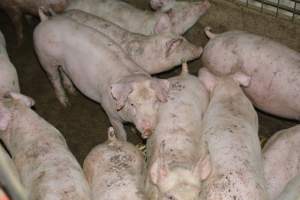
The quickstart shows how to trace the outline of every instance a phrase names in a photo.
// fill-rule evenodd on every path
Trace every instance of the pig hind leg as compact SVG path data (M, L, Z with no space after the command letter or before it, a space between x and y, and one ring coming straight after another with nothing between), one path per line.
M21 9L13 5L9 4L10 5L6 5L5 9L7 14L11 20L15 28L17 37L17 46L20 46L23 40L23 24L22 17L23 15Z
M62 82L59 69L59 64L52 59L51 56L43 55L44 54L39 54L39 59L42 66L44 70L45 70L50 81L53 86L56 96L61 104L66 107L67 106L69 105L69 102L64 89L62 85Z
M74 86L74 85L71 80L63 70L61 66L59 69L63 84L64 87L69 93L74 95L75 93L76 95L76 90Z

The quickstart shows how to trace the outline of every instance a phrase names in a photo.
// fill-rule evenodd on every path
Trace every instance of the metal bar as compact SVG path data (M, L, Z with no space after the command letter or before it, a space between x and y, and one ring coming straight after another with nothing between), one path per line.
M299 10L294 7L294 9L292 8L286 7L288 6L278 5L278 8L292 13L300 15L300 10ZM277 4L269 1L267 0L256 0L257 2L261 2L262 4L271 5L269 6L277 7ZM300 0L292 0L296 3L297 3L299 2L300 4Z
M276 14L276 18L278 15L279 8L280 2L280 0L277 0Z
M292 21L294 21L295 17L296 13L295 15L296 11L296 7L297 3L295 1L294 7L293 16L292 17Z

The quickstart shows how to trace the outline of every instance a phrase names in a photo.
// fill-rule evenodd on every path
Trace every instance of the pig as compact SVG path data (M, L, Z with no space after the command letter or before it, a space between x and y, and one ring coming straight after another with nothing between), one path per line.
M147 141L147 163L146 188L147 196L152 200L161 199L165 200L169 199L176 200L197 200L201 189L201 184L209 175L211 170L210 163L210 159L208 154L200 132L201 122L207 107L209 99L207 90L205 88L195 76L189 75L187 65L183 63L183 67L181 75L169 79L171 85L167 102L161 105L158 116L158 123L154 133Z
M247 86L250 80L242 74L236 74L232 76L222 77L216 77L205 68L199 69L199 78L210 92L210 101L202 123L201 131L208 146L208 151L211 159L212 167L212 172L208 178L204 182L201 194L199 199L212 200L230 200L234 199L243 200L267 200L266 183L264 177L261 150L258 134L258 123L257 114L248 98L247 98L238 84Z
M288 182L284 189L280 194L278 198L275 199L278 200L299 200L300 198L300 174L298 175Z
M220 34L215 34L211 32L209 27L206 27L205 32L210 39L205 47L201 58L203 65L216 75L226 75L238 73L242 73L251 78L251 84L243 90L256 107L266 112L277 116L296 120L300 120L300 81L299 77L300 71L300 54L297 52L268 38L240 31L231 31Z
M142 10L138 9L127 3L123 1L119 0L73 0L69 5L66 10L76 9L80 10L96 15L109 21L131 32L138 33L145 35L150 35L158 33L168 32L172 32L171 22L169 17L166 13L158 12L154 12Z
M271 200L277 198L284 189L285 185L298 175L300 177L300 124L291 128L279 131L272 136L266 144L263 149L264 170L265 176L267 183L267 190L269 194Z
M41 6L47 9L51 9L56 12L61 12L65 9L69 2L69 0L1 0L0 3L0 8L1 8L7 13L11 20L15 28L17 37L17 42L19 46L22 42L23 38L23 25L22 18L23 14L28 14L36 16L38 16L38 10Z
M175 6L176 2L176 0L150 0L150 7L154 10L159 10L163 12L169 11L171 9Z
M82 170L79 164L68 148L65 139L59 131L29 108L30 104L20 99L15 99L8 94L0 102L0 138L8 149L12 157L15 164L21 180L24 186L29 193L29 199L34 200L68 200L72 199L81 200L90 200L90 191Z
M118 139L117 138L112 127L110 127L108 131L108 141L93 148L84 161L83 168L89 184L91 188L92 200L146 200L143 186L144 182L144 171L145 161L141 152L132 144Z
M45 19L38 25L34 32L34 41L36 52L42 66L45 70L54 88L57 97L63 105L67 105L68 101L64 89L60 80L60 72L63 79L63 83L65 88L72 93L74 91L73 82L84 95L101 104L108 116L112 125L116 130L118 137L126 141L126 134L122 122L133 122L142 134L142 137L147 138L152 132L155 127L159 103L166 101L169 84L168 80L153 78L144 70L139 66L113 41L103 34L87 26L83 25L65 17L57 16L50 19L41 13L41 17Z
M19 175L17 171L16 167L8 153L0 143L0 199L3 200L5 199L4 194L5 193L1 194L1 187L3 187L11 197L14 200L29 200L27 191L24 188L20 181Z
M20 91L18 76L16 70L14 66L11 62L8 56L6 49L6 44L5 39L1 31L0 32L0 97L10 91L11 92L19 93Z
M132 33L106 20L79 10L71 10L64 13L64 16L70 17L76 21L83 24L96 29L108 37L121 46L124 51L141 67L151 74L159 73L170 69L177 65L181 64L182 60L187 61L199 58L202 52L202 47L198 47L190 43L183 37L170 33L165 33L148 36Z
M1 187L0 188L0 199L3 200L10 200L6 193L5 193Z
M210 7L210 4L208 0L199 1L195 2L180 1L170 0L151 0L150 3L151 7L156 10L167 13L170 19L171 23L172 31L173 31L178 34L183 34L189 29L197 22L199 18L205 14Z

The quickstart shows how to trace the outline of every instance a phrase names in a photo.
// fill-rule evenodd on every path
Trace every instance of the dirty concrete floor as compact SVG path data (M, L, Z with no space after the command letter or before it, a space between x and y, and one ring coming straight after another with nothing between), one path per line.
M4 34L6 38L8 51L10 57L18 72L20 81L21 89L23 93L34 98L36 102L34 109L44 118L61 131L66 138L69 147L81 164L88 153L94 146L106 140L106 132L109 125L109 122L102 108L96 103L88 99L78 92L77 96L70 96L71 107L66 108L62 107L58 102L54 94L54 92L44 72L41 68L33 49L32 34L34 27L37 24L38 20L29 23L24 21L25 33L25 39L21 47L16 48L15 33L12 25L8 17L0 10L0 29ZM203 22L199 23L189 31L186 35L188 39L196 44L204 46L207 41L202 31L205 23L213 23L218 31L222 31L234 28L247 30L248 28L238 26L239 22L235 22L234 12L230 8L226 14L230 16L225 18L220 13L217 15L213 14L218 10L218 5L214 4L209 14L203 18ZM259 112L260 136L267 138L275 132L281 129L290 127L296 124L296 122L276 118L266 114ZM190 71L195 74L201 65L200 61L197 60L190 63ZM132 131L129 135L129 140L136 144L143 141ZM130 0L131 3L135 3L139 8L146 8L146 0L142 1L138 0ZM180 69L176 68L175 70L159 75L159 77L168 77L178 73ZM299 50L300 45L295 44L291 41L291 47ZM262 32L258 29L250 29L254 32ZM220 8L219 13L225 10ZM237 21L241 19L236 18ZM292 26L291 31L294 30Z

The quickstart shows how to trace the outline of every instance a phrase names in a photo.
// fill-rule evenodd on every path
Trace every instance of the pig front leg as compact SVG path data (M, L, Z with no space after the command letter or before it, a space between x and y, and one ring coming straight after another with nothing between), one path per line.
M68 76L63 70L61 67L59 69L63 84L64 88L71 94L75 95L76 94L76 90L74 86L74 85L71 80Z
M118 139L122 141L127 141L127 134L124 128L124 126L122 122L121 121L109 116L109 120L110 120L112 126L113 126L116 133Z

